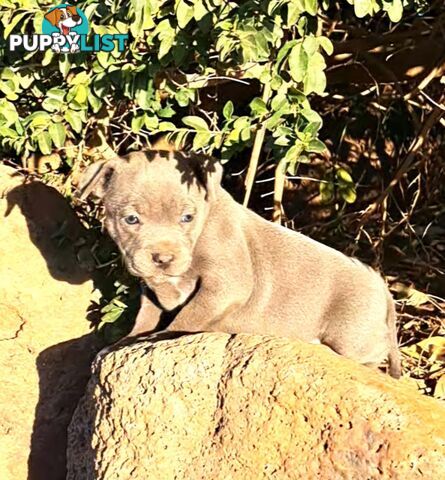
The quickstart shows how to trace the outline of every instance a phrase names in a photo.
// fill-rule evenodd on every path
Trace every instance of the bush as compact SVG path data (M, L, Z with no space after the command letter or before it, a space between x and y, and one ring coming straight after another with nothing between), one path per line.
M297 163L308 162L308 153L324 151L324 144L317 138L323 119L311 107L309 95L324 93L326 88L325 57L333 52L333 46L316 16L318 11L341 8L328 0L285 0L230 2L223 0L133 0L129 3L118 0L99 2L88 0L77 3L89 20L91 33L130 33L130 41L125 52L64 54L55 54L49 49L44 53L8 52L4 41L0 51L6 63L0 73L0 133L1 155L27 157L34 153L48 155L58 149L69 168L79 156L79 151L71 146L97 145L98 129L115 150L128 150L147 146L154 135L167 131L179 145L188 143L193 150L218 154L225 162L255 143L248 178L248 197L261 150L277 158L280 171L294 172ZM32 0L0 0L1 36L5 41L10 33L40 33L45 12L52 2ZM404 8L412 7L417 2L397 0L348 0L358 18L382 11L393 21L399 21ZM223 105L207 109L206 94L222 86L229 89L236 83L257 85L258 95L246 103L229 100ZM355 200L355 194L352 179L344 173L336 178L345 185L340 190L347 203ZM277 185L277 201L281 198L282 186Z

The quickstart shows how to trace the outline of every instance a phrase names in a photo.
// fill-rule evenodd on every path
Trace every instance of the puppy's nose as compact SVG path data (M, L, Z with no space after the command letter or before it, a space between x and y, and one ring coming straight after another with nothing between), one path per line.
M154 263L158 266L166 266L172 262L174 258L174 255L165 253L153 253L152 255L152 259Z
M73 15L72 17L73 21L78 22L80 20L80 16L76 15Z

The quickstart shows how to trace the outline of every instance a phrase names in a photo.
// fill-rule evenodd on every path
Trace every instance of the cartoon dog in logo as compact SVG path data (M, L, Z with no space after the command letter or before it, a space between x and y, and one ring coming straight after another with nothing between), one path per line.
M54 26L59 29L59 33L54 33L53 36L61 35L66 36L70 35L71 28L78 26L82 23L82 19L78 14L76 6L66 6L64 7L56 7L45 15L45 19L49 21ZM70 47L65 47L61 48L59 44L53 42L52 50L59 54L62 51L68 51L71 53L79 52L79 46L73 42Z

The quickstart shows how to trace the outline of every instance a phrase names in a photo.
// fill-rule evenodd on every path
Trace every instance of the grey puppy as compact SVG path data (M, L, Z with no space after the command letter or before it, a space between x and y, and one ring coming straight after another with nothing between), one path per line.
M80 195L82 199L92 193L104 201L106 228L121 250L130 273L143 279L150 291L142 297L141 308L130 336L156 331L162 326L161 318L166 311L175 313L166 330L185 332L210 331L275 335L326 345L336 352L364 364L375 365L389 359L389 373L397 379L401 373L396 331L396 316L393 300L382 278L369 267L303 235L269 222L239 204L221 187L222 167L214 160L179 152L158 150L133 153L127 156L93 164L85 172L80 185Z

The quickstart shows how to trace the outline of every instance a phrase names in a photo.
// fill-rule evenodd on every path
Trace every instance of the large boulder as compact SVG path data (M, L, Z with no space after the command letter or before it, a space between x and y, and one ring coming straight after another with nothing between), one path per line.
M86 393L76 410L69 428L68 443L68 480L220 479L245 480L274 479L434 479L445 478L445 407L439 401L421 396L413 389L385 375L335 355L326 348L278 338L210 333L190 335L155 342L145 339L97 358Z
M87 233L65 199L57 190L37 181L28 182L15 170L0 164L0 480L60 480L65 478L66 429L75 407L88 379L90 361L96 350L86 315L93 285L86 258L81 249Z

